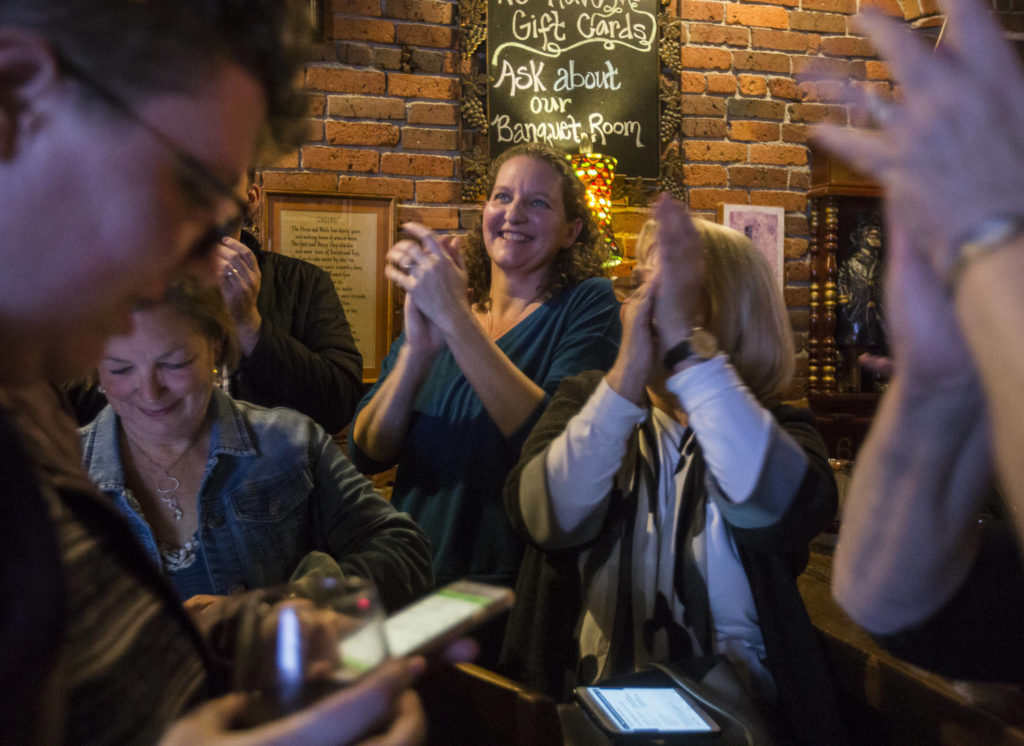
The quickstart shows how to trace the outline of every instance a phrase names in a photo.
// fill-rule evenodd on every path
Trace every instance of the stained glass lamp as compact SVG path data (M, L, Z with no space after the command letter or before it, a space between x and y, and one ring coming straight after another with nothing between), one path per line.
M611 200L612 184L617 161L616 157L593 153L589 138L583 134L579 154L568 157L576 174L585 186L588 205L595 219L602 237L608 247L611 258L610 264L614 265L622 261L622 255L615 238L611 222Z

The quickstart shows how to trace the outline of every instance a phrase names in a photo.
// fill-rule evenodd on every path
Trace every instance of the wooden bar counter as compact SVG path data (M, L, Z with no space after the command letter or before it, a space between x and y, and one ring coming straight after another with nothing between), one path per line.
M830 548L819 547L812 550L810 564L797 583L831 666L838 694L857 746L911 746L931 744L954 746L1024 746L1024 725L1018 716L1012 725L978 703L982 689L955 682L899 660L888 654L835 603L829 590L832 559Z

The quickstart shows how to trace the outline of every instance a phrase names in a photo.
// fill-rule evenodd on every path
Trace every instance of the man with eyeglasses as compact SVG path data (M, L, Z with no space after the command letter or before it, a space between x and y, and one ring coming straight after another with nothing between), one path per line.
M234 718L247 701L240 695L209 699L218 693L218 673L196 628L110 507L98 496L79 466L77 434L44 382L73 362L97 358L105 335L128 330L131 306L140 298L160 298L173 274L186 269L212 277L219 240L238 224L244 207L230 189L253 158L260 138L290 147L304 102L292 84L305 56L306 9L296 0L0 0L0 527L0 737L5 744L98 743L347 743L380 731L399 743L421 737L423 713L409 686L423 660L392 661L354 686L262 728L229 732Z

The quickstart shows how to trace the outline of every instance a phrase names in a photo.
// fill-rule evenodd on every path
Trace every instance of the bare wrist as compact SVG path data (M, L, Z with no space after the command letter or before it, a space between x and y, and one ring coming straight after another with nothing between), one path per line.
M436 351L418 347L411 343L407 340L399 350L398 361L413 369L420 369L429 367L437 353Z
M639 405L646 382L646 375L633 369L629 364L621 365L616 362L606 375L606 382L615 392L632 403Z
M662 352L667 351L688 338L694 325L687 317L680 316L673 318L659 318L658 331Z
M464 334L471 333L476 329L483 331L483 327L476 318L468 305L459 305L451 309L439 319L434 322L445 339L449 344L451 340L464 338Z
M912 417L925 419L935 417L940 421L945 421L952 415L961 416L965 412L973 412L985 407L984 395L979 378L974 370L966 370L957 375L940 381L930 380L906 370L897 372L891 380L885 395L902 408Z
M243 324L236 325L239 342L243 355L248 356L252 354L258 344L262 327L262 318L257 314L255 318Z

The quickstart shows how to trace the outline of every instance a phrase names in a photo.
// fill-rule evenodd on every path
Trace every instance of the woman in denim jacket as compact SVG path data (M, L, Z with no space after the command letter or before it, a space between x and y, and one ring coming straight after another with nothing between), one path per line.
M133 333L108 340L98 374L110 404L81 432L85 468L126 517L137 537L194 612L218 597L300 579L311 573L333 576L356 575L374 580L386 609L394 610L430 589L432 583L429 544L419 527L375 492L371 483L359 474L324 430L305 415L283 408L267 409L232 399L215 386L223 368L238 358L232 322L219 291L184 281L173 285L163 302L146 304L133 313Z

